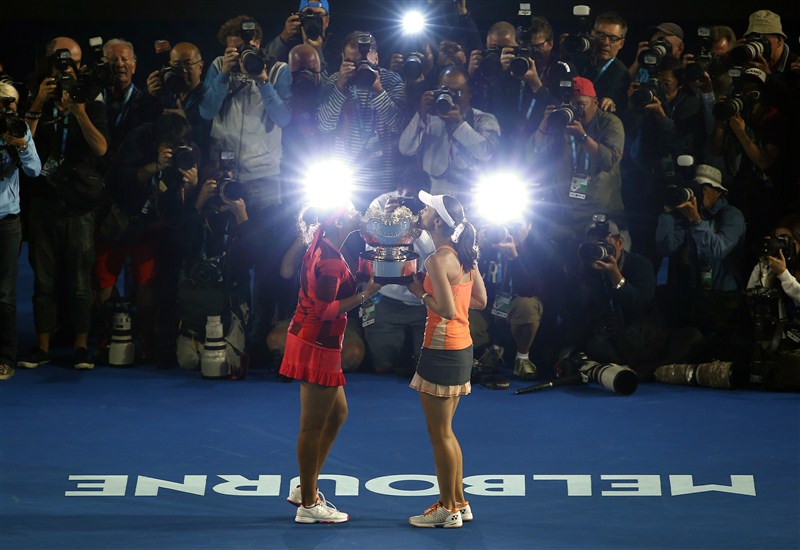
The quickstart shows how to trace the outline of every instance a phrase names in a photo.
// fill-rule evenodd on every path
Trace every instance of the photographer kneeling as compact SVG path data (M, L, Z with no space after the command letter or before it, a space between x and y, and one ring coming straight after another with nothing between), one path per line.
M257 226L249 219L240 184L228 173L219 173L216 180L208 179L201 186L181 231L181 242L185 250L184 262L178 286L179 334L177 342L177 357L180 367L194 370L200 368L200 359L208 316L221 316L225 336L227 364L233 374L241 367L242 376L247 365L245 334L250 315L250 271L255 261L254 239L258 238ZM223 369L222 375L228 372Z
M772 368L759 373L766 389L785 391L800 391L800 281L800 215L790 215L778 220L772 237L765 239L761 255L750 276L747 286L755 339L761 345L757 350L761 353L753 360L766 359L773 363ZM758 331L765 327L767 331Z
M653 310L656 282L652 264L645 256L624 251L624 239L616 223L602 214L595 214L577 253L581 261L571 311L572 344L585 351L592 360L628 365L636 371L640 379L649 380L655 367L661 364L686 362L693 356L703 337L697 330L689 328L670 331L658 326L653 320Z

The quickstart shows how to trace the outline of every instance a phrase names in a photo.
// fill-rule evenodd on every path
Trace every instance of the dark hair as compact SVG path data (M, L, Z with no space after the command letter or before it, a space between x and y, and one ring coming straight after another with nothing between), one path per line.
M453 74L457 74L462 76L466 83L466 87L468 91L471 91L471 82L469 74L466 68L459 65L449 65L442 69L438 76L437 83L438 86L441 86L441 83L445 76Z
M192 140L192 129L187 119L182 115L175 113L164 113L158 117L154 124L154 130L155 146L162 144L168 144L175 146L189 144Z
M241 15L231 19L227 20L220 28L217 35L217 38L221 45L226 46L227 42L227 37L241 37L241 25L245 22L255 22L255 39L261 40L263 36L262 28L252 17L245 15Z
M775 228L787 228L795 242L800 243L800 215L796 214L791 214L782 217L775 225Z
M683 84L683 70L681 61L672 55L666 55L660 60L658 67L658 72L672 72L675 76L679 83Z
M609 12L604 12L596 16L594 23L595 28L599 24L616 24L620 26L622 31L622 38L626 36L628 28L628 25L625 19L616 12L608 11Z
M343 204L339 203L333 203L324 205L316 205L306 204L300 211L297 218L297 229L299 234L307 245L311 243L315 232L320 225L323 230L327 229L327 222L336 220L329 220Z
M442 198L444 206L456 224L456 227L463 222L464 227L458 239L458 243L453 243L458 259L463 269L467 272L472 269L478 257L478 250L476 238L477 234L473 225L466 220L466 216L462 204L452 196L446 195ZM447 234L452 235L455 230L444 223L443 228Z
M723 25L718 25L710 28L710 37L712 44L716 43L722 39L727 39L728 43L731 47L736 43L736 37L735 33L731 27Z
M543 17L538 16L534 16L531 20L531 25L530 29L532 34L536 34L541 33L545 35L545 41L553 41L554 35L553 29L551 25L547 19Z
M342 52L344 52L345 47L349 46L349 47L357 49L358 47L358 36L362 34L369 34L371 38L370 47L370 51L373 52L377 51L377 43L375 37L371 32L367 31L357 31L350 32L344 39L342 45Z

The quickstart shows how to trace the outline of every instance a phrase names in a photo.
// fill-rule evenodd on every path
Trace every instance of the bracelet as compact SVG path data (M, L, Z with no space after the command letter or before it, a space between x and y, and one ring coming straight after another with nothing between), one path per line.
M424 304L425 298L431 295L429 294L431 293L425 292L421 297L420 299L423 304Z
M363 292L361 292L360 297L361 295L361 299L360 303L364 304L363 303L366 301L365 293Z
M623 277L622 277L615 287L616 290L620 290L625 284L626 283L626 279Z
M17 151L20 152L24 151L28 149L28 143L26 142L21 146L17 147Z
M42 114L41 112L34 112L30 111L25 113L24 118L27 119L36 120L41 118Z

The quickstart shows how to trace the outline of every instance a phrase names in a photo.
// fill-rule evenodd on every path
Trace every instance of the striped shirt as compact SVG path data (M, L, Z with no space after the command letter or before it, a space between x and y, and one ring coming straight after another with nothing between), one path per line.
M339 72L334 73L323 84L323 101L318 110L318 122L321 132L332 137L332 156L353 164L356 192L370 200L379 194L396 189L395 172L400 157L397 145L400 133L404 127L407 98L404 84L399 74L380 68L380 78L384 92L376 94L374 90L347 86L343 93L335 85L339 77Z

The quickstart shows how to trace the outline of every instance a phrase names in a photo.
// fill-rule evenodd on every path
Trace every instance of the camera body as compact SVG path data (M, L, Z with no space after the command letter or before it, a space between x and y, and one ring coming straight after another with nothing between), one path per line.
M692 199L692 197L697 197L698 207L702 206L703 194L702 185L694 180L692 180L679 185L669 185L665 190L665 206L670 209L674 209L679 205L684 203Z
M16 138L23 138L27 131L27 124L10 108L10 104L14 102L16 98L10 97L2 97L0 100L0 107L3 109L0 112L0 136L7 133Z
M634 90L630 97L630 102L634 109L641 110L647 105L654 102L658 97L663 103L666 94L663 83L658 76L652 75L648 81L640 84L638 88Z
M89 43L92 53L91 58L93 62L86 70L85 75L92 84L98 88L107 88L113 85L114 81L114 69L105 56L103 49L103 41L101 37L94 37L89 39Z
M261 49L253 46L250 42L256 38L256 23L253 21L245 21L241 23L240 35L243 42L237 48L241 65L249 76L256 77L260 75L265 69L267 65L267 60L265 55Z
M224 253L223 255L209 258L205 257L193 263L187 275L189 279L202 286L211 286L219 284L223 282L223 269Z
M487 244L491 245L495 245L505 241L509 238L509 234L508 230L505 226L497 224L492 224L484 227L481 232Z
M77 103L84 103L88 100L89 94L89 84L83 75L73 74L68 72L69 66L75 67L72 61L71 52L65 48L56 50L53 54L56 74L54 75L56 87L55 92L56 99L60 101L64 91L66 91L70 98Z
M479 67L481 74L488 78L496 77L502 71L501 58L503 48L499 46L492 46L482 51L482 60Z
M397 202L399 206L403 206L407 208L415 215L425 208L424 203L416 196L404 196L397 198Z
M438 115L443 116L450 112L454 107L458 107L461 99L461 92L458 90L453 90L445 86L444 86L433 91L434 96L433 105L435 111Z
M558 106L550 113L548 121L548 128L551 128L556 131L562 131L567 125L575 120L580 119L583 114L583 107L580 105L576 105L569 102Z
M728 55L730 62L733 66L745 66L748 62L756 60L759 55L769 62L771 55L771 47L770 43L766 37L760 34L753 34L748 36L743 44L738 45L731 50Z
M759 252L762 257L768 256L773 257L780 257L780 252L783 252L784 259L788 262L795 256L795 248L793 239L788 236L781 236L779 237L765 238L760 245Z
M172 165L178 170L189 170L197 165L193 148L186 145L179 145L172 149Z
M663 58L668 55L672 55L672 44L663 37L650 41L647 49L640 53L638 60L641 66L648 70L654 69L659 65Z
M687 65L684 70L684 77L687 82L694 82L701 79L704 72L708 72L713 79L715 72L715 58L712 52L711 29L707 27L698 27L697 34L700 43L698 52L694 57L694 62Z
M527 71L531 69L531 65L530 58L532 58L532 49L528 46L516 47L514 53L515 57L509 62L509 73L516 78L522 79L527 72Z
M301 12L296 13L302 28L306 36L310 40L317 40L323 35L323 15L310 10L306 10Z
M221 196L233 201L243 199L244 192L241 184L236 177L236 165L235 154L231 151L221 151L219 165L221 175L217 181L217 191L218 205L221 200Z
M356 71L352 79L353 85L361 89L368 89L372 87L378 77L379 70L377 65L369 60L368 56L372 49L373 39L371 33L362 33L357 35L357 45L360 55L360 59L356 65Z

